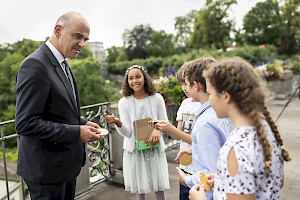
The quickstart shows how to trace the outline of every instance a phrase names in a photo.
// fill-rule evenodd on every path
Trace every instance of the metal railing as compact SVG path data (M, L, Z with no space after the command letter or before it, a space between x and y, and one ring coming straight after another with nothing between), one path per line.
M104 135L100 140L90 143L88 143L87 147L87 153L88 157L87 158L89 166L90 184L102 182L111 177L110 168L111 165L110 160L109 137ZM104 118L104 113L106 113L110 104L110 103L106 102L104 103L95 104L81 107L81 112L82 110L83 117L90 121L92 121L98 124L104 128L108 128L106 121ZM10 121L0 122L1 137L0 141L2 145L3 165L6 190L6 195L1 195L0 200L5 199L10 200L10 195L12 191L9 187L9 179L7 169L7 162L5 153L5 141L13 139L17 139L17 148L19 148L19 142L20 136L15 133L10 135L4 136L3 127L14 123L16 120L8 120ZM22 190L22 196L23 200L25 199L24 186L21 184ZM20 182L23 183L23 179L24 178L20 177Z
M104 135L100 140L93 142L87 144L87 162L89 167L90 183L92 185L102 182L106 180L111 177L111 171L110 150L109 137ZM98 124L103 128L108 129L108 125L104 117L104 113L108 113L108 109L111 103L106 102L80 107L84 118L90 121L92 121ZM3 163L4 172L7 195L1 198L0 200L5 199L10 200L10 193L8 181L9 180L7 172L7 163L5 153L5 141L13 139L17 139L17 147L19 147L19 142L20 136L16 133L6 136L4 134L3 127L15 122L15 120L8 120L10 121L0 122L1 137L0 141L2 145ZM165 141L167 146L166 151L171 150L179 145L179 141L173 139L167 135L165 135ZM22 196L23 200L25 199L24 187L22 183L24 178L20 177L20 182L22 189ZM175 126L174 121L175 120L174 116L175 114L171 112L168 112L169 118Z
M111 170L110 153L109 136L105 136L100 138L102 139L87 144L88 150L89 174L90 172L90 183L95 184L106 180L111 177ZM92 121L96 123L103 128L108 129L108 125L104 117L104 114L108 113L108 110L110 103L106 102L107 103L101 103L80 107L83 114L85 110L85 119Z

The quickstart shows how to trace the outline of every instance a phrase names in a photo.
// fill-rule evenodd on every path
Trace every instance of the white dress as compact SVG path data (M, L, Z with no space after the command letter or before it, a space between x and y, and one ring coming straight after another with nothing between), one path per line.
M134 193L138 192L140 194L149 193L152 189L154 192L163 191L170 188L168 172L168 166L166 156L164 149L164 142L162 136L160 138L160 147L157 147L150 149L140 151L136 149L132 123L135 121L135 109L136 111L136 116L137 120L149 117L154 119L163 120L167 120L167 118L164 101L161 95L157 93L156 94L144 99L136 99L132 96L122 98L119 102L119 106L120 118L123 123L121 128L117 127L117 131L124 137L124 142L123 149L124 147L123 162L123 171L125 190ZM149 105L149 99L151 105Z
M280 200L280 188L283 175L283 159L281 155L281 151L271 130L267 122L263 120L263 126L267 134L267 136L273 147L271 154L270 176L267 179L265 175L265 163L261 145L259 142L255 128L252 126L247 126L236 129L231 133L223 147L221 148L217 166L217 175L215 179L214 199L221 200L226 200L226 193L233 194L251 194L255 193L257 200ZM230 176L227 165L227 160L230 149L234 148L235 153L239 167L238 172L234 177Z

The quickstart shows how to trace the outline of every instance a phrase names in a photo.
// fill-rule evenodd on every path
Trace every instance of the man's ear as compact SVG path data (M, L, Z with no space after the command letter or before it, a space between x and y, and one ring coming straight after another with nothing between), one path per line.
M56 25L54 29L55 36L58 38L60 37L62 29L62 26L60 25Z
M222 93L222 97L226 104L227 103L228 104L230 102L231 98L231 96L228 92L224 91Z

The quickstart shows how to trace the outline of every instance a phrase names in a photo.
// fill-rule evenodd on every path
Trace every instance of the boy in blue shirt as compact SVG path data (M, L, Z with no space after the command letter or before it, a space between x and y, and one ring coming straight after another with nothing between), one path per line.
M226 141L227 136L232 130L232 124L230 119L221 119L217 118L216 113L210 105L208 101L209 94L206 91L206 84L205 79L202 75L202 72L212 63L218 62L213 58L208 58L200 58L189 62L189 66L185 67L184 75L188 93L192 97L195 102L200 102L201 106L195 111L196 121L192 131L192 147L181 149L177 156L176 161L184 153L192 154L194 170L193 175L185 174L180 168L176 168L179 174L179 182L183 185L187 186L190 188L196 184L199 184L199 173L207 174L216 172L216 167L220 149ZM207 199L212 199L212 191L207 191L206 193Z

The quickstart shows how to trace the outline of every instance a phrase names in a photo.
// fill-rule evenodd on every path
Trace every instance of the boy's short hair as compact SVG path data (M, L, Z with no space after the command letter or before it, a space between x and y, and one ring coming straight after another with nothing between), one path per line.
M206 81L204 77L203 76L203 71L208 68L210 64L217 63L217 60L212 57L202 57L204 58L199 58L185 63L183 66L185 66L184 69L184 79L186 78L189 82L192 87L194 85L194 81L201 84L203 86L204 90L205 93L206 91Z
M184 70L185 72L184 68L185 70L186 63L184 63L179 69L177 72L176 77L178 82L181 84L185 83Z

